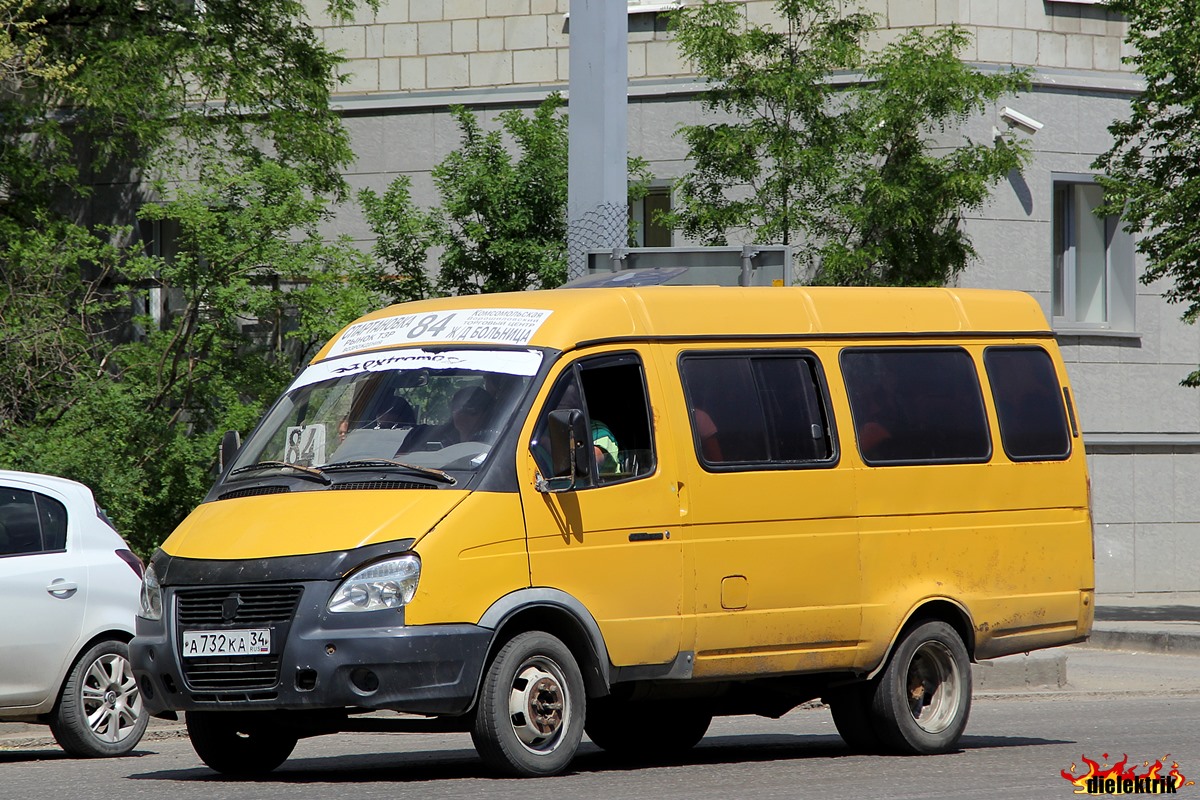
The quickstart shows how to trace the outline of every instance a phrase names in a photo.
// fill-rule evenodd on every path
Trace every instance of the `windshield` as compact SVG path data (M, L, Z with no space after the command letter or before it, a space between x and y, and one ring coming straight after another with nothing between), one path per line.
M294 382L239 453L230 472L231 479L250 478L275 469L317 477L330 470L377 467L384 463L414 467L432 477L439 471L474 471L484 464L495 441L510 422L513 412L541 363L541 352L530 350L444 350L396 349L328 360L308 367Z

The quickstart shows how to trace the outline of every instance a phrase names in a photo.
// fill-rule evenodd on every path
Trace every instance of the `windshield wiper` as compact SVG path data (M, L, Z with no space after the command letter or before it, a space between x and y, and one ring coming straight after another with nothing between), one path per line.
M320 482L328 486L331 482L321 469L283 461L273 460L269 460L243 466L230 471L230 476L247 472L273 468L288 468L296 470L300 473L297 477L306 477Z
M367 458L333 463L323 465L324 471L379 468L388 467L397 467L431 478L449 485L457 484L457 479L442 470L433 468L414 465L388 458Z

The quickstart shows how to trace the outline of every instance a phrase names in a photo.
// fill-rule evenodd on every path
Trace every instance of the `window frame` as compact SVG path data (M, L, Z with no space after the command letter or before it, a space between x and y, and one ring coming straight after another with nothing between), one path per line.
M1075 428L1069 408L1068 390L1061 382L1054 367L1053 359L1045 348L1034 344L1021 344L1017 345L990 345L984 348L982 356L984 371L987 376L993 405L996 415L996 426L1000 434L1002 449L1008 460L1015 463L1061 461L1069 460L1074 449ZM996 351L1039 351L1050 365L1052 372L1055 376L1054 393L1059 403L1059 409L1062 413L1063 431L1066 442L1065 453L1052 455L1015 456L1010 453L996 390L998 383L994 380L988 358L989 354Z
M669 248L674 245L674 231L668 227L655 225L656 229L666 233L667 239L667 244L659 244L649 245L645 244L647 231L654 223L646 211L646 199L652 196L666 199L666 209L669 213L673 207L674 195L672 187L669 183L653 182L648 188L645 196L630 200L629 205L631 246L640 247L648 247Z
M869 345L845 347L838 354L839 367L848 405L851 412L851 423L859 455L865 466L873 468L932 465L965 465L990 463L994 457L995 449L979 365L970 350L960 344L936 344L932 345L907 345L891 346ZM970 365L983 425L982 430L986 439L987 446L984 454L968 458L902 458L881 460L876 458L869 459L862 451L858 418L855 408L855 394L847 377L846 356L863 353L895 353L899 352L946 352L963 354Z
M47 554L63 553L67 551L70 534L70 510L66 503L35 490L12 486L3 486L4 490L13 493L19 492L30 496L34 512L34 520L37 530L37 548L32 550L25 550L17 552L0 552L0 558L28 556ZM48 535L43 517L43 504L47 501L56 505L61 509L63 521L63 545L59 547L48 547Z
M588 449L589 472L588 483L584 485L576 484L572 491L582 491L621 485L650 478L658 473L660 462L658 455L657 436L654 424L654 417L644 359L637 350L623 350L583 356L574 360L560 371L550 382L550 389L537 415L532 437L528 444L531 451L539 438L543 423L552 409L551 401L563 381L568 379L576 382L587 429L591 430L592 416L581 373L587 369L597 369L629 363L637 367L643 394L646 428L650 446L651 464L646 471L610 480L604 480L593 451ZM540 473L543 469L534 457L535 466Z
M1079 237L1075 224L1078 201L1077 189L1087 186L1099 186L1095 175L1076 173L1051 173L1051 260L1050 315L1053 328L1058 332L1084 334L1129 334L1135 332L1136 316L1136 285L1134 240L1117 214L1104 217L1104 319L1100 321L1080 320L1077 277Z
M712 473L783 471L835 468L840 461L841 449L828 381L822 361L816 353L807 348L765 348L709 349L683 350L676 358L676 368L681 387L696 459L703 470ZM803 460L780 460L711 462L703 455L703 445L694 414L693 392L689 389L684 366L687 360L731 360L736 358L744 359L751 362L756 359L784 359L808 362L814 380L817 400L824 417L825 434L829 447L829 455L826 459ZM765 407L762 420L764 433L769 429ZM758 397L761 404L761 392Z

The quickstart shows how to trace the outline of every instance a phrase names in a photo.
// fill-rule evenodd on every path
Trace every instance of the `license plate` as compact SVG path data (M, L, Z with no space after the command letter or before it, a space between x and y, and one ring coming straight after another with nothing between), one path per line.
M196 631L183 632L183 657L187 658L234 655L262 655L269 654L271 650L271 633L269 629L251 629L247 630Z

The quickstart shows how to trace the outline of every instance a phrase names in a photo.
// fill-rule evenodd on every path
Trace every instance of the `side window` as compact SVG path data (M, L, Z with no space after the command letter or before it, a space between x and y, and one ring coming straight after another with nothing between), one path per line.
M41 552L43 548L37 509L33 493L28 491L0 487L0 556Z
M990 458L991 446L980 385L973 360L964 349L943 347L911 348L848 348L841 353L841 364L860 452L866 464L961 463L984 462Z
M1010 459L1015 461L1064 459L1070 454L1070 439L1062 391L1049 354L1037 347L990 347L985 350L984 360L996 409L1003 449Z
M65 506L57 500L44 495L36 494L35 499L41 526L44 547L45 551L60 551L66 549L67 524L67 512Z
M679 362L698 457L703 465L715 468L781 466L831 461L835 452L822 395L817 360L810 355L758 353L685 354Z
M547 414L554 409L577 408L583 411L588 422L593 444L590 482L577 482L577 487L618 482L648 475L654 471L656 463L646 386L641 362L634 354L586 359L573 365L558 380L550 394L535 431L531 447L538 468L544 475L550 472L549 449L541 445L547 428Z
M1099 217L1094 212L1104 201L1104 189L1089 176L1056 175L1053 184L1053 216L1054 260L1052 270L1051 308L1055 328L1076 329L1096 328L1133 331L1135 326L1136 283L1134 240L1117 216Z

